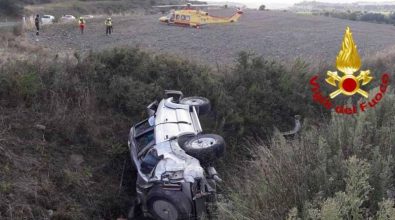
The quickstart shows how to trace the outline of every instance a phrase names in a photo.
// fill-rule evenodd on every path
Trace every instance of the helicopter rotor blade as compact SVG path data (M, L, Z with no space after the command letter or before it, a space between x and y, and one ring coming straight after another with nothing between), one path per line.
M176 7L184 7L187 5L160 5L156 6L151 6L157 8L161 8Z
M193 4L189 6L194 7L203 7L218 6L226 6L223 4Z
M225 6L221 4L188 4L186 5L162 5L152 6L153 7L158 8L162 8L179 7L202 7L219 6Z

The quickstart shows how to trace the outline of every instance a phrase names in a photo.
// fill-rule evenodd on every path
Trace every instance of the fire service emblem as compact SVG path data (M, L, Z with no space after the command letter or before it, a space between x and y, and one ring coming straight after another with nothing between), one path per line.
M363 112L368 108L373 108L377 105L386 93L389 82L389 74L385 73L382 75L381 80L380 88L378 93L371 97L368 92L361 87L370 83L373 79L370 70L363 70L359 71L361 67L361 59L358 51L357 46L354 42L352 33L349 27L347 27L344 36L340 51L336 59L336 67L339 72L335 71L328 71L327 74L326 83L332 87L336 87L337 89L332 91L329 96L324 96L317 81L319 77L318 75L314 75L310 80L311 89L313 93L313 98L314 100L328 109L334 108L337 113L344 114L353 114L358 113L358 109ZM365 100L361 100L358 105L348 106L341 105L337 106L333 106L331 100L342 94L346 96L352 96L359 93ZM366 100L370 98L372 99L366 101Z
M342 44L342 48L339 53L336 60L336 66L339 71L343 73L342 77L339 76L337 72L328 71L327 74L326 82L331 85L339 88L328 96L332 99L341 94L349 96L359 93L361 95L366 98L368 98L368 92L361 89L361 85L366 85L373 79L370 75L370 71L368 70L360 72L358 76L353 75L361 68L361 61L360 57L358 53L357 47L354 42L351 31L349 27L347 27Z

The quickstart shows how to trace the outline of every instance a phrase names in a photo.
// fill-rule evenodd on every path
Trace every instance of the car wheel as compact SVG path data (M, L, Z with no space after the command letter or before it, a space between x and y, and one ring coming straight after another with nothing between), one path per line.
M203 163L209 163L224 155L225 149L225 144L224 140L221 136L213 134L202 134L204 135L187 136L179 139L178 143L183 150L189 155L197 159Z
M191 202L187 197L185 193L181 191L174 191L161 189L159 186L155 186L148 194L147 199L147 207L149 211L154 217L155 219L162 220L172 220L187 219L191 219L192 213L192 206Z
M199 115L207 114L211 109L211 105L209 100L207 98L194 96L195 97L187 97L180 100L180 103L183 104L196 107L197 110Z

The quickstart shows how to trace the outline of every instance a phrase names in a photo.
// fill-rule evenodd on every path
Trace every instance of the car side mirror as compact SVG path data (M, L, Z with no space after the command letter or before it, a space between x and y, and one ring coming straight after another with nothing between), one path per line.
M302 127L300 120L301 120L301 116L299 115L295 115L294 117L295 125L293 129L293 130L286 132L282 132L283 137L284 136L293 135L297 134L301 129Z

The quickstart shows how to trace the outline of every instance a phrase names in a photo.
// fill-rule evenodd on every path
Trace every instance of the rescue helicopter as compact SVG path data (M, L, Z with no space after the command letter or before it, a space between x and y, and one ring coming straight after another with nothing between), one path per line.
M201 4L194 4L188 3L185 5L164 5L152 6L158 8L177 8L181 7L183 9L176 10L172 9L168 15L159 18L159 22L165 23L169 25L175 25L188 27L199 28L203 25L212 24L220 24L237 22L243 13L243 12L239 7L233 16L228 17L212 16L207 12L200 9L203 8L207 8L213 6L223 6L225 5Z

